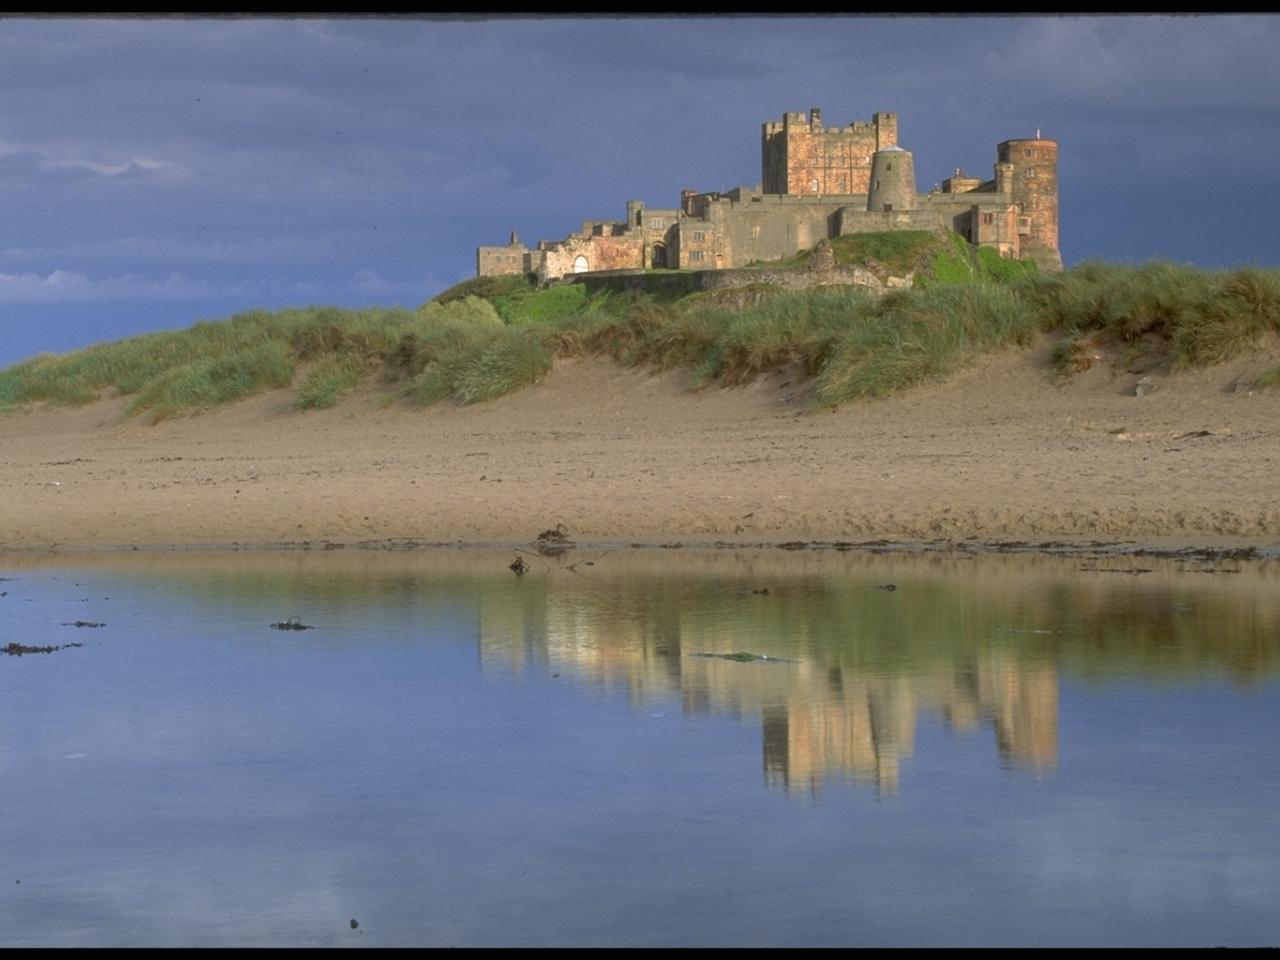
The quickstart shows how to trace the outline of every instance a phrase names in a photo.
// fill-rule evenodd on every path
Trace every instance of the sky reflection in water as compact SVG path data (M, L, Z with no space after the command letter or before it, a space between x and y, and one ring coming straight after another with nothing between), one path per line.
M48 654L1 658L0 943L7 945L382 945L1259 944L1279 941L1280 842L1274 809L1280 762L1271 733L1280 714L1280 613L1276 565L1019 557L957 558L615 551L571 572L554 558L515 579L506 553L444 550L421 553L164 554L4 560L0 584L0 643L85 645ZM296 614L315 630L276 632L266 625ZM780 662L698 656L745 651ZM77 619L107 622L100 630L62 626Z

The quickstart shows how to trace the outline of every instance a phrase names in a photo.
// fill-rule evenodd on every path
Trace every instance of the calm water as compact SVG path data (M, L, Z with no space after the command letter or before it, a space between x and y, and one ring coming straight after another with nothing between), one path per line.
M519 580L506 567L513 553L441 550L415 553L163 554L0 560L0 643L84 645L0 660L0 945L527 945L1280 944L1280 588L1280 565L1017 557L964 558L620 551L539 561ZM267 625L297 615L316 629L281 633ZM737 651L778 659L742 661L703 656Z

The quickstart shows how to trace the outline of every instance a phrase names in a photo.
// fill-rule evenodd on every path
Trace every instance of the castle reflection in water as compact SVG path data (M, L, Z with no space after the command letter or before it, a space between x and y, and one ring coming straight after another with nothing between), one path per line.
M924 711L940 717L957 734L973 733L989 725L1002 761L1038 773L1054 768L1058 751L1058 669L1041 658L1022 661L1005 651L992 649L933 664L900 664L893 669L852 667L818 649L790 660L736 661L698 654L726 654L744 649L738 630L711 617L667 607L605 611L582 602L582 597L543 594L518 598L487 597L480 610L479 648L485 668L521 671L533 665L580 678L591 686L625 691L635 708L678 697L687 715L715 713L760 721L765 782L792 791L817 791L828 779L844 777L890 794L898 789L904 761L913 755L918 718Z

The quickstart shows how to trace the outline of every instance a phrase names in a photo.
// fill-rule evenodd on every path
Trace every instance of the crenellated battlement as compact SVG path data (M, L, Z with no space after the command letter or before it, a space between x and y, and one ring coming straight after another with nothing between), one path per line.
M820 108L814 107L807 113L787 112L781 121L769 121L762 126L762 180L764 192L780 194L863 194L869 190L871 158L875 151L897 143L897 116L893 113L875 113L870 121L855 121L843 126L828 127L823 125Z

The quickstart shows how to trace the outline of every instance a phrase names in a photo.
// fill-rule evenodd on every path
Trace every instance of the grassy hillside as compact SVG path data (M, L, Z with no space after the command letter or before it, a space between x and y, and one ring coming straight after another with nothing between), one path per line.
M1029 344L1044 331L1057 334L1053 360L1064 377L1106 352L1123 365L1193 367L1228 360L1280 331L1280 271L1251 268L1212 272L1159 261L1139 266L1087 263L1053 276L972 248L962 241L906 233L842 237L832 244L841 263L877 261L895 272L917 269L917 286L876 299L852 287L786 292L767 286L694 294L603 291L592 294L578 284L537 290L523 277L475 278L444 292L417 310L311 308L249 312L182 330L144 335L56 356L45 354L0 371L0 408L14 410L34 403L81 404L112 393L129 397L128 412L157 419L228 403L265 389L293 386L300 409L327 407L364 382L417 403L486 401L535 382L548 373L556 357L596 353L630 365L691 368L698 384L737 384L781 366L797 365L812 379L818 404L834 404L946 377L980 352ZM1279 365L1261 374L1257 386L1280 386Z
M884 265L892 274L902 276L913 270L923 268L939 253L951 249L948 240L928 231L898 231L890 232L845 235L829 240L837 265L864 265L873 261ZM787 267L802 267L808 265L813 250L803 250L791 257L752 264Z

